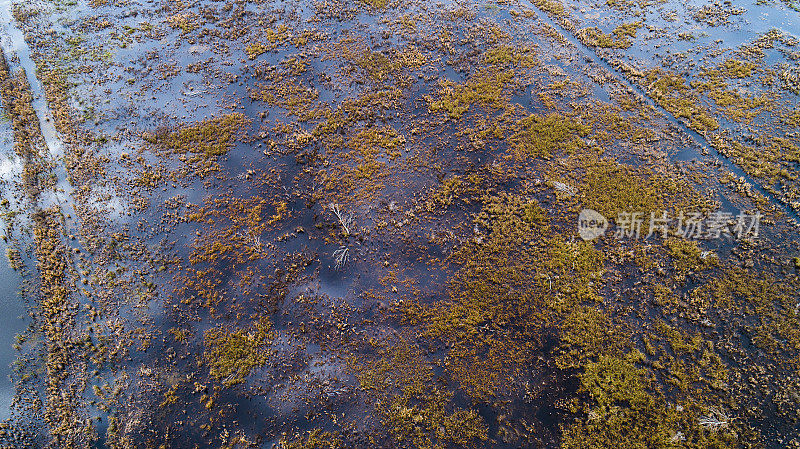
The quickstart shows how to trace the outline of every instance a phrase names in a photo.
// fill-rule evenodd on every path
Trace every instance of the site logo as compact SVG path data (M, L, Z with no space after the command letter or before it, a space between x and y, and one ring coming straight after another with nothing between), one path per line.
M578 232L581 238L586 241L591 241L603 235L608 228L608 220L602 215L596 211L591 209L583 209L578 216Z
M670 217L669 212L663 209L659 214L652 210L648 221L644 212L620 212L614 222L613 237L619 239L631 238L636 240L642 238L648 239L659 234L665 240L670 234L688 240L699 239L705 240L727 238L735 239L758 238L762 216L759 211L753 214L740 211L737 216L730 212L719 211L706 213L698 212L685 213L681 211L674 217ZM590 241L604 235L609 228L609 220L595 210L583 209L578 216L578 233L583 240Z

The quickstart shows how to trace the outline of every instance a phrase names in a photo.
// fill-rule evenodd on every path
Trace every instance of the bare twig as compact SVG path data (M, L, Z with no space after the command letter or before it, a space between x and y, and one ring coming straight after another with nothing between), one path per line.
M711 407L708 415L701 416L698 421L700 425L714 431L727 427L729 423L730 419L724 412L717 408Z
M333 254L335 267L337 270L342 268L349 260L349 248L344 246L340 246L337 250L335 250Z
M249 231L245 233L237 232L237 235L241 237L245 242L245 243L249 245L254 252L259 253L263 253L263 245L260 239L260 235L255 235Z
M336 203L330 203L329 207L336 216L343 231L345 236L351 235L350 228L352 225L354 220L352 214L344 215L341 211L339 205Z

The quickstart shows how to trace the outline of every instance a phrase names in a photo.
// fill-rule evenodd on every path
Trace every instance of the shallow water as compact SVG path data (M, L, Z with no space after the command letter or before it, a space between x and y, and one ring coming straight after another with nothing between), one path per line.
M35 64L31 58L31 50L24 38L24 34L16 25L11 13L13 2L9 0L1 0L0 5L0 44L7 58L14 57L18 58L18 67L24 70L33 95L32 105L38 117L41 131L47 148L49 160L57 161L54 172L57 176L56 189L44 192L35 206L23 203L19 204L11 198L12 204L26 212L36 208L44 208L56 205L66 214L74 214L69 198L72 186L68 183L62 161L64 156L63 144L54 125L53 115L48 106L41 83L36 75L37 71ZM12 372L10 366L16 359L18 354L11 346L16 335L23 332L26 328L27 308L24 298L20 293L22 279L20 275L9 267L5 256L7 244L3 242L1 248L3 257L2 268L0 272L0 310L2 314L0 321L0 373L2 404L0 408L0 419L7 419L10 415L10 409L13 387L9 378ZM23 168L12 148L14 138L4 138L2 152L4 160L2 178L6 185L4 191L10 194L13 190L12 185L22 172ZM9 61L11 71L15 70L17 63ZM27 243L23 240L20 244L25 248ZM9 231L9 223L3 223Z
M27 315L20 289L21 278L18 273L9 267L5 256L7 245L0 240L0 253L4 259L0 263L0 421L9 418L11 402L15 393L14 384L10 378L13 371L11 366L19 355L12 345L15 340L15 336L23 332L27 325Z
M654 100L639 86L631 82L621 73L593 50L582 43L571 33L551 18L534 4L527 0L522 0L528 7L536 11L540 19L556 29L574 46L595 63L601 66L608 72L614 75L617 81L631 91L666 118L669 122L691 138L696 146L686 148L676 154L674 160L679 161L690 161L694 159L701 159L709 155L738 177L747 180L752 187L767 198L773 206L779 209L800 228L800 214L791 207L777 198L770 192L763 188L759 182L753 180L744 170L711 146L705 137L689 127L686 122L677 118ZM734 35L742 38L740 44L774 27L776 20L785 25L793 26L793 18L775 13L776 8L767 8L774 15L762 17L768 25L765 29L757 30L750 30L751 34L737 33ZM713 40L725 36L713 35L709 39Z
M381 345L405 340L425 349L423 366L431 365L436 377L448 375L447 363L460 357L424 335L426 324L411 328L392 320L403 314L402 301L417 302L433 316L458 298L458 270L449 259L459 247L475 253L493 232L487 221L472 224L490 201L485 193L511 192L526 205L542 203L554 227L544 231L564 238L564 247L576 252L572 205L545 184L570 175L547 163L510 176L521 162L508 152L507 143L471 144L460 136L480 113L473 106L463 123L428 112L429 99L441 94L439 82L468 83L471 73L445 57L429 62L412 84L402 108L371 111L340 130L345 142L358 132L382 125L405 134L409 143L397 157L379 153L376 162L403 169L390 174L374 201L340 198L356 218L357 236L344 233L327 206L336 194L316 174L335 162L339 147L290 146L288 136L313 129L313 123L297 123L289 112L248 97L249 89L261 81L253 72L255 65L277 66L299 52L312 63L307 72L296 77L300 84L316 83L320 103L333 107L374 87L370 78L347 79L353 61L321 60L317 46L300 50L289 45L249 61L243 54L244 42L233 40L230 53L207 51L208 36L196 42L167 27L165 36L120 47L110 44L114 74L95 84L91 73L78 74L80 95L101 117L80 126L109 133L122 130L119 141L93 148L106 157L115 182L90 187L111 199L98 201L103 229L67 221L67 232L97 232L99 241L69 240L70 251L89 253L86 246L97 245L98 253L68 259L76 266L75 283L96 296L77 292L80 320L74 330L95 342L126 345L126 359L98 363L88 383L102 393L87 390L81 400L87 404L106 394L100 389L120 384L122 401L112 407L136 442L152 437L211 445L230 431L241 431L264 447L285 439L277 432L325 428L366 431L380 421L369 391L362 389L348 362L361 356L370 368L392 363L375 356ZM535 71L507 93L518 114L543 114L549 109L538 96L551 81L572 78L584 93L564 92L555 109L574 107L571 100L610 105L626 89L662 116L644 120L664 137L676 130L679 136L626 155L623 135L609 141L607 152L627 163L643 156L663 157L665 172L697 160L744 178L791 218L797 216L745 174L743 170L711 148L703 137L647 96L646 92L530 3L539 16L520 21L518 29L537 28L540 20L557 30L576 50L546 48L553 42L533 33L521 37L543 51L550 75ZM180 128L231 109L243 113L254 122L246 142L238 142L220 162L221 171L203 180L193 176L163 181L144 193L151 207L131 211L126 181L149 163L160 168L181 166L142 142L139 134L165 126ZM519 447L499 440L509 435L506 414L543 426L547 445L556 444L561 427L581 416L555 404L576 396L580 379L553 366L554 348L559 344L556 319L534 337L537 355L504 382L514 393L509 411L488 403L475 406L498 447ZM269 250L247 262L186 262L203 248L202 236L225 229L250 210L223 213L210 224L187 218L190 212L256 196L269 200L259 219L271 216L281 202L287 214L257 234ZM244 329L252 340L252 323L261 317L271 323L275 340L257 351L275 351L238 386L222 388L219 378L209 374L205 338L215 328ZM9 28L2 41L6 51L18 54L34 92L34 104L51 157L58 162L67 149L55 130L28 47L9 14L10 0L0 0L0 18ZM613 277L594 305L624 303L609 314L624 316L626 293L612 291L617 284L634 293L641 280L666 284L665 275L618 261L628 255L628 244L605 240L595 245L608 252ZM5 267L0 272L3 290L0 365L15 360L9 342L25 328L23 300L14 294L20 277ZM792 31L796 18L775 7L755 7L741 20L766 22L746 33L725 28L702 38L703 44L721 37L736 45L777 24ZM528 285L516 285L505 272L481 288L509 287L503 294L511 305L523 289L535 289L543 276L543 294L549 297L574 276L570 271L552 279L549 264L535 261ZM470 318L460 325L490 342L499 334L511 341L531 323L514 323L515 330L490 317ZM329 25L333 36L352 25L355 36L398 26L362 11L354 19ZM140 4L121 18L121 8L106 4L91 12L131 25L164 19ZM40 205L58 204L63 212L75 215L62 162L55 164L61 193L47 193ZM496 5L488 5L466 24L493 23L512 28L516 17ZM446 180L462 180L472 175L492 188L434 195ZM182 70L188 64L210 57L214 68L240 77L232 82ZM464 388L451 379L432 382L425 388L451 388L457 394L449 406L473 410ZM203 303L197 285L181 291L188 281L212 281L220 304ZM698 327L682 313L670 318L711 342L717 341L716 328ZM86 418L99 418L97 447L103 447L110 414L87 406ZM727 258L739 243L711 241L701 244L703 261L711 250ZM663 258L659 270L673 270L662 244L634 244L630 246ZM745 201L729 198L729 192L712 190L722 211L736 213ZM161 62L175 63L181 73L159 79L148 71ZM643 292L638 316L661 320L662 312L646 302L651 292ZM299 27L314 27L315 9L300 1ZM347 244L352 260L339 270L333 267L333 251ZM0 175L9 180L23 168L11 159L0 161ZM682 302L700 283L692 272L688 284L673 285ZM8 417L7 399L14 390L3 382L0 392L0 420ZM793 256L779 236L772 259L783 263ZM455 56L471 45L466 27L457 31ZM390 49L405 40L397 33L366 50ZM330 88L314 75L329 73L345 81ZM525 245L554 245L535 234L518 239ZM82 4L57 15L83 17L87 11ZM594 82L588 71L609 72L611 80ZM146 256L162 242L166 249L152 261ZM105 308L100 319L86 317L91 307ZM284 132L268 128L281 121L295 126ZM148 52L164 55L155 63L140 58ZM630 53L659 63L650 51ZM753 255L730 264L753 266ZM241 103L227 110L222 104L231 99ZM791 228L778 218L777 233ZM247 4L246 13L258 14L261 9ZM88 36L88 43L104 45L97 37ZM272 156L270 142L284 155ZM138 162L126 165L122 153ZM410 168L401 164L422 156ZM292 8L293 1L271 6ZM489 121L499 119L490 107ZM411 138L421 126L424 136ZM496 209L481 220L493 220ZM174 196L177 207L165 205ZM480 316L483 303L471 313ZM207 403L210 391L217 404ZM197 267L217 269L197 273Z

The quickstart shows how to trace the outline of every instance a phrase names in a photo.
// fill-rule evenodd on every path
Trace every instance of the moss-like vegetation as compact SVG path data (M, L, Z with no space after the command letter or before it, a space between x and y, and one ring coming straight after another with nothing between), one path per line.
M646 169L636 168L605 159L586 162L586 176L582 179L583 185L582 189L584 205L599 212L605 216L614 219L622 212L641 213L640 218L648 222L652 212L659 215L661 211L669 209L672 204L687 206L692 200L692 193L690 188L662 175L650 171Z
M510 137L509 141L518 157L537 157L550 158L554 152L561 150L567 153L574 152L584 144L578 137L585 137L591 129L577 120L556 113L552 113L545 116L531 115L519 121L516 127L517 131Z
M757 147L739 142L727 140L720 137L710 138L710 143L722 153L731 158L751 176L764 182L768 185L786 192L790 198L798 194L796 181L799 174L793 163L800 154L793 143L779 139L772 139L764 151L760 151ZM738 178L729 180L722 179L727 184L732 184L733 188L754 201L761 207L769 201L746 182Z
M382 9L386 7L388 3L388 0L360 0L363 4L368 5L374 8L378 9Z
M363 68L369 73L371 77L380 80L384 79L393 69L393 65L387 56L386 57L383 53L367 51L356 63Z
M384 187L383 181L390 175L390 167L393 161L400 158L406 145L406 138L390 126L376 127L360 129L346 142L332 160L335 164L331 165L321 178L326 188L337 193L350 201L356 199L360 200L373 197Z
M356 176L369 178L375 175L379 156L384 155L391 161L401 156L401 152L404 148L406 141L405 137L400 134L392 127L384 127L380 128L370 128L362 130L349 141L348 146L358 153L353 155L359 162L356 170L360 173Z
M671 73L664 73L655 69L646 76L649 84L649 91L655 100L659 102L663 107L676 116L688 120L690 126L700 132L712 131L719 128L719 124L696 97L692 95L690 88L683 78Z
M174 29L180 29L182 34L187 34L197 29L198 27L198 18L196 15L188 13L181 13L166 18L167 24Z
M453 393L435 389L429 393L421 396L409 394L394 398L385 411L385 423L397 444L406 444L410 443L413 447L423 449L441 449L454 445L458 447L474 447L478 442L488 440L487 428L482 419L475 410L457 410L449 414L446 408L452 398Z
M262 54L268 51L268 47L260 43L252 43L245 48L245 52L247 53L249 60L253 60Z
M187 257L187 265L182 273L178 275L176 293L182 297L185 304L189 304L206 309L213 315L221 305L225 305L225 301L232 299L229 293L220 289L220 285L231 280L231 274L238 278L244 285L242 295L250 295L254 293L251 283L263 282L264 277L253 270L252 264L262 259L267 255L268 245L261 242L261 235L268 230L280 224L289 214L287 203L282 201L273 202L258 196L243 199L235 197L215 198L184 218L189 222L201 224L207 231L198 234Z
M53 114L56 128L68 142L85 142L88 136L79 135L78 126L82 120L78 117L73 117L71 113L70 100L70 89L72 85L68 80L71 70L57 60L36 60L37 74L42 82L49 107Z
M533 3L539 8L547 13L557 17L562 17L567 15L563 3L559 0L533 0Z
M453 393L436 387L431 388L433 377L431 368L425 364L418 349L406 342L401 342L382 350L379 358L371 363L359 366L358 374L362 389L374 392L384 399L380 408L383 424L387 429L394 444L409 444L416 448L439 449L453 446L464 447L472 447L488 439L486 424L475 410L457 408L452 405Z
M337 433L327 432L316 429L291 441L281 441L280 446L281 449L339 449L344 447L342 440L338 437Z
M258 90L251 92L251 98L257 99L263 101L271 106L277 106L287 110L291 114L298 117L299 120L304 121L316 118L322 114L322 110L316 107L316 101L319 96L317 91L299 83L293 78L288 78L281 76L277 76L272 79L270 84L266 85L260 85Z
M654 5L665 2L662 0L606 0L606 5L612 8L617 9L623 11L629 11L632 7L637 7L642 10Z
M238 139L242 138L246 135L250 122L242 113L232 113L219 117L213 118L174 130L162 129L153 134L146 133L143 137L146 141L169 153L181 155L186 162L194 167L196 173L201 175L212 170L218 170L217 159L232 149Z
M268 321L263 320L255 324L252 328L229 331L224 328L212 328L204 334L205 350L204 358L210 369L210 375L226 386L232 386L243 382L253 369L264 365L269 358L270 352L267 347L272 339L271 327Z
M111 24L123 8L109 4L87 16L74 10L83 31L63 37L67 60L46 65L54 97L64 100L57 127L69 129L65 167L77 194L67 239L57 212L35 215L34 246L40 276L33 329L14 346L32 355L14 373L31 405L0 427L0 447L16 432L32 430L34 442L57 447L247 447L273 443L282 448L396 447L441 449L459 447L735 447L764 445L796 427L800 334L796 251L777 238L769 252L761 240L743 239L710 252L702 244L670 235L644 239L651 213L716 210L716 194L747 211L758 201L767 216L768 200L745 194L747 182L727 174L720 180L743 196L719 189L706 161L669 163L673 151L686 145L686 136L630 91L569 46L559 30L536 20L534 12L498 2L482 6L448 5L427 10L378 11L399 4L380 0L257 8L238 1L214 6L183 1L137 10L150 22ZM689 82L680 72L690 53L672 55L676 73L619 66L662 104L771 189L792 192L800 150L789 128L800 120L777 96L747 94L751 82L768 92L781 74L758 64L756 53L734 52L736 59L714 61ZM128 104L165 94L186 72L208 84L207 98L188 85L180 98L187 108L217 107L216 117L144 134L149 153L127 148L118 158L116 145L128 145L129 134L92 135L92 129ZM71 118L70 81L96 67L84 50L106 37L113 45L143 43L102 59L128 68L129 55L151 68L87 88L92 96L113 85L126 95ZM631 21L606 32L593 28L579 34L593 46L623 49L631 46L657 0L607 1ZM594 209L619 225L622 212L639 212L642 225L640 239L603 237L583 242L576 233L575 216L584 208ZM755 123L746 143L728 142L715 125L756 119L772 111L786 128L775 134ZM185 68L157 52L136 53L178 33L177 50L192 60ZM563 27L577 33L560 1L535 1ZM34 28L43 18L27 25L30 42L49 50L51 38ZM352 26L364 12L384 15L376 27ZM121 219L105 216L114 194L123 198ZM98 410L108 422L106 439L93 437ZM334 262L337 246L352 258L343 269ZM649 25L647 44L661 38L663 31ZM784 219L769 214L769 224L783 232ZM135 191L127 204L120 178ZM12 241L27 228L8 227ZM76 127L79 115L93 120ZM611 101L597 92L607 86Z
M696 447L735 447L735 437L729 432L711 433L703 430L684 413L671 406L659 395L654 393L652 379L647 370L641 367L644 357L639 351L632 351L626 354L617 356L601 355L596 362L589 363L580 377L582 390L589 394L594 404L586 413L587 418L580 423L565 429L562 447L569 448L595 447L600 448L672 448L676 442Z
M19 250L15 248L7 248L6 253L7 258L10 269L11 268L14 270L20 270L24 266L22 261L21 254Z
M730 119L735 121L752 120L762 112L771 110L775 103L770 99L765 97L745 96L729 89L723 77L734 78L749 76L751 69L748 70L748 66L743 64L738 65L729 65L733 61L729 60L720 70L703 72L702 76L707 80L702 82L696 81L691 83L691 87L698 93L707 95Z
M476 183L478 180L473 177L453 176L443 180L441 184L435 188L425 204L425 209L429 212L433 213L437 211L442 212L455 203L459 197L466 195L473 195L479 193L480 189ZM540 218L536 214L540 211L540 207L535 211L530 211L531 218Z
M20 69L15 75L11 73L4 55L0 53L0 92L6 114L11 118L11 125L14 137L14 152L25 161L23 180L27 194L31 197L35 196L45 187L42 175L47 172L48 168L43 159L45 144L41 131L38 117L32 106L33 97L27 79L25 71Z
M557 237L543 241L530 239L536 235L548 235L549 225L544 213L536 204L521 197L503 195L484 198L484 209L476 222L491 229L488 238L480 246L465 245L456 256L462 267L450 283L449 298L425 307L413 303L403 306L403 312L409 321L423 323L425 330L421 337L444 340L449 348L447 370L476 400L488 401L506 394L505 379L520 374L531 361L539 344L543 328L555 313L571 308L575 303L593 297L592 289L585 286L603 271L603 256L589 245L568 243Z
M355 59L355 64L366 72L373 81L385 81L390 75L394 76L406 69L416 69L420 67L425 63L426 59L422 53L411 46L400 51L396 51L388 56L381 52L374 52L366 49L362 54Z
M517 65L526 68L530 68L539 64L540 60L535 49L529 47L517 48L507 45L501 45L488 49L483 55L483 62L488 65Z
M746 78L752 76L756 68L756 64L733 59L729 59L719 66L724 77L737 79Z
M211 158L226 154L232 147L237 136L241 135L243 128L250 124L242 114L234 113L211 119L170 132L160 133L147 139L152 143L158 144L176 153L183 154L194 154L206 158Z
M259 41L252 42L245 47L244 50L250 60L254 60L266 52L274 50L281 44L287 41L290 37L290 29L286 24L282 24L274 28L267 28L263 34L264 35L259 36Z
M679 273L683 273L713 266L718 262L716 255L712 253L703 251L694 240L687 240L671 238L664 241L664 245L668 248L673 264L674 269Z
M486 71L480 71L463 84L459 84L448 81L440 82L441 89L438 95L438 100L431 99L429 103L429 110L433 113L445 111L450 119L457 119L467 112L473 104L501 108L504 102L503 91L513 78L514 74L511 70L497 73Z
M741 268L728 268L724 273L693 293L697 301L706 301L718 307L737 308L746 316L753 316L755 322L744 324L747 334L759 348L772 353L783 354L781 362L793 364L800 360L800 327L796 327L800 324L796 311L797 302L793 297L796 293L798 286L794 283L782 283L768 274L760 275Z
M607 34L596 27L591 27L585 28L579 31L578 36L585 44L595 47L606 48L617 48L624 49L629 48L632 44L630 38L635 38L638 28L642 27L642 21L619 25L614 29L612 34Z
M76 448L88 446L92 429L84 425L85 414L82 393L85 387L81 380L81 367L85 370L85 365L79 362L80 354L77 350L75 311L76 307L71 297L67 279L69 269L67 252L62 239L63 227L60 214L54 209L39 212L35 217L34 240L36 247L37 269L40 274L41 292L41 302L39 306L42 316L36 321L46 341L45 361L46 371L46 386L44 418L55 446L66 448Z
M632 344L628 337L629 329L616 323L609 315L593 306L579 306L570 311L561 324L561 334L556 362L560 369L577 369L583 366L589 361L595 360L603 354L614 354L621 353Z
M635 38L637 33L637 30L643 26L642 20L637 22L625 23L618 26L614 29L613 34L619 39L624 39L628 37Z

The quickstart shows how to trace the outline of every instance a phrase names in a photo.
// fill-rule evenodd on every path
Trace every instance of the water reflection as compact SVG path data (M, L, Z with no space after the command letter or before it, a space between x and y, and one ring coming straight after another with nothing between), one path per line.
M12 371L11 366L17 355L12 345L17 334L23 332L26 326L25 311L19 293L20 275L9 267L5 260L0 263L0 421L10 418L10 408L14 392L14 386L10 378ZM5 259L7 245L0 240L0 251Z

